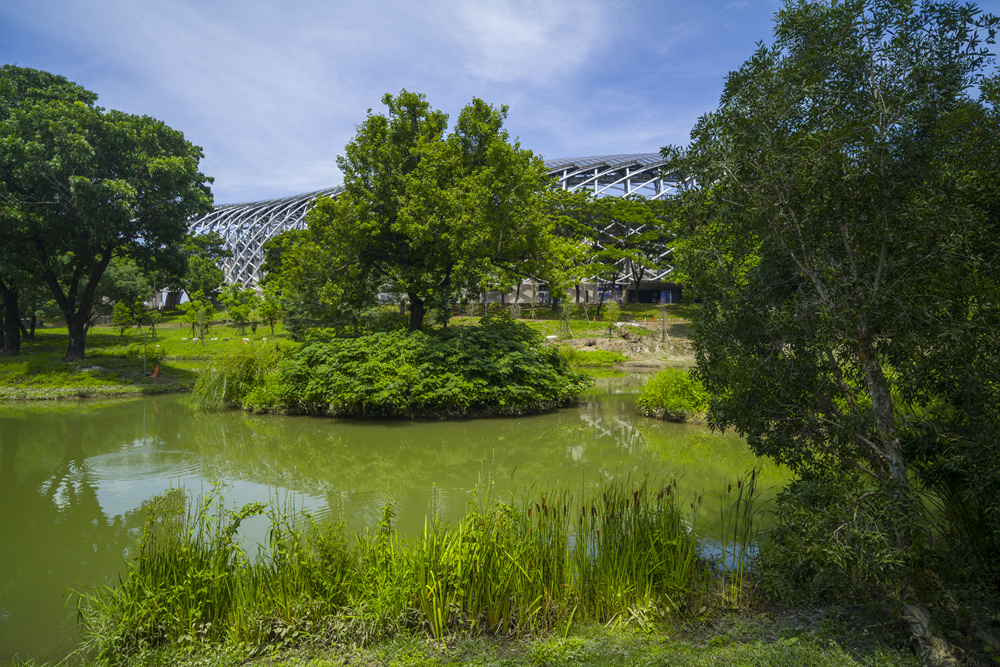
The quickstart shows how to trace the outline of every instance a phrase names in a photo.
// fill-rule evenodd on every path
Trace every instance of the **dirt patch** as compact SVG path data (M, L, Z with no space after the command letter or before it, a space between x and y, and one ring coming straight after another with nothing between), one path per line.
M556 340L552 340L553 344L567 345L582 350L601 350L619 352L628 357L628 361L616 366L620 370L641 372L652 371L666 367L675 366L685 367L694 365L695 361L688 322L684 321L670 322L664 332L659 323L648 323L638 322L620 323L614 329L611 336L604 335Z

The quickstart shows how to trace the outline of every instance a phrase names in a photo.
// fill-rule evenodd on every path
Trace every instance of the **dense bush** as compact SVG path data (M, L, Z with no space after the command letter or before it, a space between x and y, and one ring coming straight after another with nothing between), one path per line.
M484 320L479 326L455 331L423 332L378 332L351 338L335 338L310 342L294 352L284 353L273 347L251 346L206 368L195 387L195 398L202 407L212 409L239 407L255 410L357 417L456 417L537 413L572 403L589 379L573 371L555 348L541 347L539 335L527 326L502 318Z
M339 416L374 417L469 416L483 414L523 414L547 410L571 403L586 383L584 376L573 373L555 349L540 347L538 335L525 325L503 319L490 319L473 328L432 333L394 331L308 344L280 364L280 380L286 408L293 412Z
M857 473L831 473L823 479L808 477L795 481L778 496L776 512L779 523L761 545L760 580L763 590L770 596L790 602L870 601L875 592L883 590L897 577L905 561L906 555L895 547L889 510L894 501L884 493L873 490Z
M696 377L686 370L677 368L667 368L650 378L637 399L642 414L672 421L682 422L694 418L698 418L707 411L709 403L709 395Z

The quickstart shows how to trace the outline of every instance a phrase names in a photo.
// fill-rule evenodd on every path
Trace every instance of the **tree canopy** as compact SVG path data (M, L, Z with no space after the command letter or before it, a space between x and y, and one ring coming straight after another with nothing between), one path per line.
M959 4L848 0L840 2L787 2L778 14L773 45L762 45L742 67L728 76L717 111L702 116L674 166L699 184L676 202L676 216L689 227L678 252L679 261L704 304L695 330L698 373L713 396L711 424L745 433L752 448L821 480L859 474L901 559L894 582L905 616L926 648L935 645L925 629L917 574L927 521L914 484L955 493L984 523L994 553L1000 542L997 483L1000 379L1000 223L997 189L1000 126L998 85L989 51L999 20Z
M336 199L322 198L308 216L307 242L299 251L320 253L310 265L325 268L317 288L329 302L359 307L372 303L381 288L406 294L411 306L410 330L420 329L428 305L451 304L462 290L509 289L524 276L541 274L562 254L554 251L559 242L552 234L552 221L544 214L542 199L547 183L542 160L510 139L503 128L507 107L495 108L476 98L462 110L452 131L446 135L447 115L431 108L424 96L403 90L398 96L384 95L385 114L369 113L337 162L344 174L344 190ZM315 274L306 279L316 282Z
M188 217L211 210L210 180L197 170L202 150L186 141L181 133L155 119L96 107L97 95L59 76L6 64L0 70L0 228L5 238L4 257L17 256L31 272L47 284L64 315L69 332L68 360L84 358L86 332L101 276L114 257L128 257L147 269L162 261L177 259L172 246L185 238Z

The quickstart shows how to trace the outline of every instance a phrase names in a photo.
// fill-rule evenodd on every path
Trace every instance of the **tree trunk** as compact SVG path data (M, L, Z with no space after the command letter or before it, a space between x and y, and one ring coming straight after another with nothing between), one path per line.
M414 293L406 293L410 302L410 308L409 331L414 331L421 330L426 310L424 300L420 298Z
M865 327L859 334L858 346L859 360L863 371L882 450L882 456L891 490L896 499L898 516L893 527L895 546L904 554L914 547L908 530L919 529L921 512L918 499L914 496L895 423L895 409L888 381L877 357L870 328ZM924 658L934 665L957 664L956 652L933 622L933 617L913 584L921 579L911 564L905 564L901 573L898 599L902 609L902 616L909 628L911 636L919 647Z
M19 319L17 291L0 282L0 296L3 302L3 348L2 355L6 357L19 356L20 351L21 331L20 319Z
M65 361L80 361L84 359L85 353L85 345L88 317L85 317L83 313L78 312L71 317L67 317L66 321L69 337L69 341Z

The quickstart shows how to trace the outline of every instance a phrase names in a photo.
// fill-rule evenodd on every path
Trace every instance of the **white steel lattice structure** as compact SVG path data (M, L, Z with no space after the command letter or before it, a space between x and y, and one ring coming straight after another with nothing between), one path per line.
M258 287L265 242L282 231L305 228L305 216L319 197L336 197L343 188L338 187L273 200L217 206L213 212L190 222L191 233L217 232L224 240L224 245L234 254L223 265L226 281L246 287ZM661 171L665 160L657 153L646 153L549 160L544 161L554 182L552 186L572 191L591 190L595 196L615 196L638 195L650 198L662 198L675 192L679 184ZM649 276L648 280L659 280L673 269L666 267ZM669 254L669 249L664 249L663 255L656 263L662 265Z

